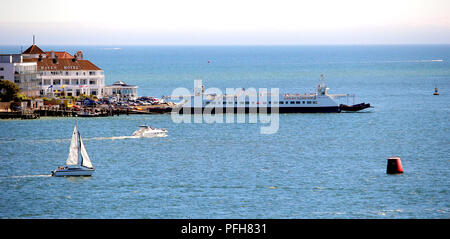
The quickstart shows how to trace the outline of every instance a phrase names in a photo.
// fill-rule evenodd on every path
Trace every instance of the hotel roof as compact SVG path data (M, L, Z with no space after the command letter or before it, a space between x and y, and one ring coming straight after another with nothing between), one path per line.
M50 58L42 58L40 62L38 59L24 59L24 62L37 62L37 70L40 71L78 71L83 70L87 71L92 70L102 70L88 60L78 60L74 61L71 59L64 58L62 59L58 59L56 63L54 63L54 59Z
M52 52L59 58L57 59L71 59L75 57L73 56L67 52L63 51L49 51L45 52L46 56L49 57L50 57Z
M21 53L24 54L45 54L45 52L38 47L38 46L34 44L32 45L23 52Z

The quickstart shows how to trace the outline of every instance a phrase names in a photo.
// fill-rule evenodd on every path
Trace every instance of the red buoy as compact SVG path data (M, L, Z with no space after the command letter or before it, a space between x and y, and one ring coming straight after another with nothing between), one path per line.
M399 174L403 173L403 170L400 157L391 157L387 159L387 168L386 173L389 174Z

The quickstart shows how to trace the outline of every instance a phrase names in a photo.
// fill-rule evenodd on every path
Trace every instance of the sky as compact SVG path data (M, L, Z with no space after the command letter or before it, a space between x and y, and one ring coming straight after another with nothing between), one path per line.
M32 43L32 36L36 35L37 44L46 45L286 45L359 44L450 44L450 0L277 0L161 0L157 1L149 0L108 0L0 0L0 45L24 45Z

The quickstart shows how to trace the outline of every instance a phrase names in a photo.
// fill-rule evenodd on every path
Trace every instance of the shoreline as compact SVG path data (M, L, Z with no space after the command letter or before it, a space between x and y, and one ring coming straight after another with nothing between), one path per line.
M107 117L124 115L137 114L159 114L170 113L173 108L166 104L158 104L160 105L143 106L139 106L140 109L120 108L92 107L84 107L79 110L69 107L60 108L44 106L36 109L30 109L19 111L0 111L0 119L38 119L41 117Z

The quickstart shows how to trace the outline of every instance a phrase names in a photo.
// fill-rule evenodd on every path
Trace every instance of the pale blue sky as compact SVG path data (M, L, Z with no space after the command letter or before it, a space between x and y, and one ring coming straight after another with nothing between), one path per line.
M0 0L0 44L25 45L31 43L34 33L38 43L43 45L56 44L64 45L71 44L120 45L140 44L157 45L196 45L273 44L277 45L292 44L450 44L450 0L312 0L308 1L290 0L225 0L221 1L207 0L162 0L158 1L124 0L119 1L93 0Z

